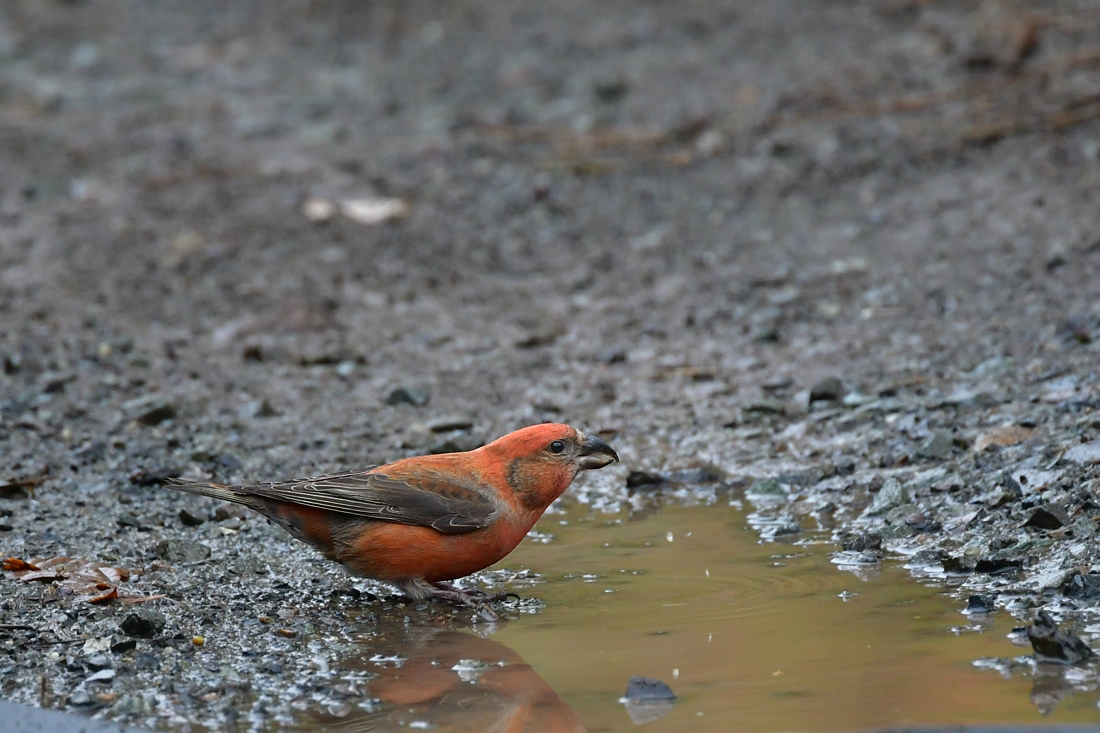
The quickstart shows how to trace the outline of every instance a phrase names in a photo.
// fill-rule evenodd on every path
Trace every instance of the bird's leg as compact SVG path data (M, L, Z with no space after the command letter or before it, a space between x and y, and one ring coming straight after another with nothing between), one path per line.
M511 598L519 599L518 594L506 592L502 593L489 594L479 589L462 590L443 582L431 583L431 596L442 599L473 607L477 607Z

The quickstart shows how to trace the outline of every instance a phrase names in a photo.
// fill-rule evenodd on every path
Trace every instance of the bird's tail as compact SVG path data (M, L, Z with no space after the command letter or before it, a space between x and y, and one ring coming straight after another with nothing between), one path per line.
M169 478L165 481L165 485L178 490L194 494L237 503L255 509L259 507L255 497L242 492L235 491L235 486L213 483L198 483L188 482L173 478Z

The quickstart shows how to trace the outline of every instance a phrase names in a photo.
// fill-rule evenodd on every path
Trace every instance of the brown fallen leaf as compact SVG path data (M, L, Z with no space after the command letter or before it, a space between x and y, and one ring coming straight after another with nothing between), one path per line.
M0 497L7 498L13 498L33 496L35 488L46 480L47 476L43 474L18 479L14 479L0 483Z
M65 576L57 571L48 569L42 570L31 571L19 574L19 582L42 581L51 581L63 579Z
M993 446L999 446L1003 447L1015 445L1033 436L1036 430L1016 425L1006 425L989 429L978 436L972 447L973 453L980 453Z
M41 581L51 582L55 591L63 595L71 595L80 601L96 604L106 603L114 599L131 603L138 603L165 597L163 595L147 596L119 588L119 583L127 581L132 577L128 569L104 565L97 561L59 556L47 559L34 558L30 562L15 558L5 559L0 567L15 574L20 582Z
M132 595L128 594L126 595L120 595L119 600L128 603L143 603L149 601L161 599L166 597L166 594L144 595Z
M10 557L3 560L0 564L0 569L8 572L35 571L39 570L40 568L19 558Z
M107 592L100 595L81 599L92 604L100 604L105 603L111 600L119 598L119 592L117 587L111 586Z

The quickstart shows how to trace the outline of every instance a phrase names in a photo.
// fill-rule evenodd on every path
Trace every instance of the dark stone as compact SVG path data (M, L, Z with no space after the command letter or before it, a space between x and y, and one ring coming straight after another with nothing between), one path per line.
M933 518L929 518L924 512L918 511L906 517L904 521L907 526L917 533L932 533L939 532L942 528L942 524Z
M117 517L116 521L119 526L128 527L139 527L141 523L139 519L132 512L125 512Z
M624 78L617 76L611 76L598 79L593 83L593 91L597 99L602 102L607 103L617 102L626 96L629 90L629 85Z
M1036 508L1023 526L1049 530L1058 529L1071 524L1071 518L1064 508L1056 504L1046 504Z
M242 462L237 458L231 454L227 453L218 453L213 458L211 462L217 467L229 471L237 470L243 467Z
M671 473L668 477L672 482L688 485L707 485L724 482L728 476L720 469L712 466L677 470Z
M666 478L659 474L643 472L645 471L631 470L626 478L626 486L628 489L647 488L653 488L661 485L667 482Z
M995 611L994 602L993 596L972 595L967 598L967 606L962 613L967 614L987 614Z
M154 549L155 555L169 562L196 562L209 558L211 553L210 548L200 543L192 541L172 539L167 539L160 542Z
M748 405L746 410L751 413L784 415L787 410L786 402L778 398L764 398Z
M1041 610L1027 629L1027 636L1032 645L1037 661L1064 664L1076 664L1095 657L1095 653L1087 643L1072 633L1061 631L1050 615Z
M178 413L178 409L175 403L160 395L149 395L127 401L123 406L124 410L137 422L144 425L152 426L176 417Z
M755 479L746 490L746 495L752 496L786 498L788 491L779 480L775 478L768 478L764 479Z
M129 476L129 480L132 485L141 486L157 486L165 484L168 479L179 477L182 473L182 469L174 466L165 466L151 469L138 469L133 471Z
M841 381L838 377L832 376L821 380L814 385L811 389L809 399L810 404L820 401L826 401L839 402L843 396L843 385Z
M427 405L430 399L430 392L428 388L424 387L401 386L392 390L386 399L386 404L390 405L407 404L419 407Z
M753 336L753 340L758 343L777 343L782 337L777 327L764 327L757 331Z
M282 674L284 668L283 667L282 663L276 660L264 661L260 666L260 670L266 673L276 675Z
M118 637L112 641L110 649L113 654L124 654L134 650L137 645L136 639L122 637Z
M662 681L634 675L629 681L627 690L624 698L624 702L636 704L653 704L674 702L677 698L668 685Z
M1077 573L1063 585L1062 591L1066 596L1075 600L1090 602L1100 599L1100 573L1089 573L1085 574Z
M186 526L193 527L201 525L206 521L205 518L192 514L185 509L181 509L178 516L182 524Z
M1022 560L1017 558L999 558L994 557L979 559L974 566L974 571L979 573L992 574L997 574L1012 570L1019 569L1022 565Z
M473 426L473 420L463 417L446 417L435 420L427 426L432 433L441 433L462 430L470 430Z
M151 638L163 630L166 622L164 615L154 609L144 606L139 606L128 613L122 621L119 628L123 633L133 637Z
M975 570L975 565L970 563L966 558L949 556L942 558L941 563L943 568L946 573L955 574L969 574Z
M777 525L772 528L770 532L767 533L770 537L775 538L787 536L787 537L797 535L802 532L801 526L796 523L790 522Z
M850 534L842 538L841 543L842 549L846 551L860 552L869 551L878 551L882 549L882 544L883 538L879 533L871 532L856 535Z

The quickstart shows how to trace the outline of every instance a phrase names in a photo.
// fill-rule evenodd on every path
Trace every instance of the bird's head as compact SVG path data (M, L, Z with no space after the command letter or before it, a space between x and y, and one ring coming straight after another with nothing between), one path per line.
M542 511L568 488L579 471L602 468L619 460L615 451L600 438L588 435L568 425L547 423L523 428L500 438L480 449L497 457L506 467L505 478L522 505L528 509Z

